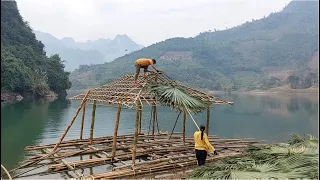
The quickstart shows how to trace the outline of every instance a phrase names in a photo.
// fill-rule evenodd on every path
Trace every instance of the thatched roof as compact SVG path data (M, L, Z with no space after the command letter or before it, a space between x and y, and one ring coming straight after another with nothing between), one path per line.
M129 108L133 108L138 100L143 103L146 103L150 105L156 102L154 95L150 92L146 86L151 83L155 83L167 85L171 84L175 84L179 86L192 96L196 98L200 99L206 102L217 104L233 104L232 102L228 102L217 98L213 96L195 89L186 86L181 83L172 80L168 78L164 75L160 75L155 73L148 73L147 78L143 78L140 74L138 81L142 85L137 85L133 83L134 78L134 74L126 75L110 83L97 88L91 89L87 97L88 101L106 102L110 104L116 104L120 103L127 106ZM85 94L79 94L68 99L75 100L83 100Z

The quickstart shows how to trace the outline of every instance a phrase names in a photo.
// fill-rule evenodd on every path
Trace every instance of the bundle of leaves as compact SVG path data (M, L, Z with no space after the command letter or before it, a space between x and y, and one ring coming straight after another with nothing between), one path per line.
M304 137L294 134L288 143L274 144L263 148L255 147L251 147L246 150L247 154L246 156L238 157L232 157L221 160L220 162L212 166L201 167L194 170L189 176L189 178L221 179L295 179L301 178L314 179L318 179L318 167L319 157L318 138L310 135Z
M161 103L162 105L171 107L173 109L177 111L184 111L185 108L187 108L191 111L195 113L200 112L208 107L207 103L201 100L191 96L187 91L179 86L174 84L170 85L154 84L150 84L146 87L150 90L149 91L153 93L157 101Z

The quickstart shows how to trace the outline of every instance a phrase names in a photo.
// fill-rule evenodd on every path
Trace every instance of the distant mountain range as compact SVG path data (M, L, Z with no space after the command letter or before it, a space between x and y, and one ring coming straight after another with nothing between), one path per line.
M235 91L248 91L258 89L267 89L285 86L289 84L291 88L296 89L314 87L318 85L318 80L319 48L318 44L319 32L319 1L291 1L281 12L272 13L268 16L258 20L247 21L241 25L225 30L219 30L212 27L212 31L203 32L192 38L171 38L118 58L114 61L102 64L90 66L82 66L78 69L70 74L70 79L72 83L72 88L77 89L85 89L105 84L128 73L134 73L134 63L136 59L143 57L153 58L157 60L156 66L173 79L180 81L194 87L214 90Z
M126 35L117 35L114 39L106 38L108 39L101 38L97 40L89 40L85 42L75 42L73 38L69 37L65 37L61 39L59 39L48 33L43 32L39 31L35 31L36 37L39 40L45 45L45 50L48 56L55 54L59 54L61 58L65 61L66 67L64 68L68 71L73 71L81 65L100 64L106 62L110 62L117 58L134 51L140 50L143 46L138 44L131 39Z

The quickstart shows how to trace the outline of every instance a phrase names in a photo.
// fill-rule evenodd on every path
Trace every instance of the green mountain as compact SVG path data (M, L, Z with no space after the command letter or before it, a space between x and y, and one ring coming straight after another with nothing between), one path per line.
M27 93L37 96L45 96L50 90L58 94L65 94L66 89L70 88L71 84L68 77L70 73L64 72L64 66L62 61L58 55L53 55L47 58L44 49L44 45L36 39L35 35L27 22L24 22L18 10L16 1L2 1L1 4L1 92L6 91L24 94Z
M69 71L73 71L81 65L100 64L105 62L109 62L128 53L142 49L141 45L136 44L135 42L126 35L118 35L112 40L108 38L106 39L101 38L93 41L89 40L85 42L75 42L72 38L68 37L63 38L59 39L48 33L41 32L39 31L35 31L36 36L45 46L45 51L49 54L59 54L64 62L65 60L66 67L65 69Z
M167 73L170 77L199 88L204 88L218 90L242 90L265 89L280 86L286 84L290 84L292 88L308 88L318 83L318 73L314 66L310 66L310 61L318 61L318 59L314 60L318 51L319 24L318 9L319 1L292 1L281 11L276 13L272 13L267 17L258 20L254 20L226 30L215 30L201 33L193 38L174 38L163 41L144 48L140 50L118 58L113 62L90 66L82 66L70 75L74 89L86 88L103 84L111 80L128 73L134 73L134 63L136 59L143 57L156 58L157 62L156 66Z

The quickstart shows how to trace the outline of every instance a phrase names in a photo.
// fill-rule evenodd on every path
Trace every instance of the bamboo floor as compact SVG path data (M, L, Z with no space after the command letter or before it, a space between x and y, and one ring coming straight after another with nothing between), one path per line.
M117 149L115 158L111 158L113 136L94 138L90 144L90 139L79 139L62 141L58 149L55 153L51 153L56 144L50 144L38 146L27 146L25 149L30 155L28 159L15 168L9 171L13 178L35 178L33 177L47 178L54 174L59 174L63 178L109 179L126 178L135 178L163 172L170 170L193 169L197 164L194 152L194 142L193 137L186 137L184 143L182 137L179 133L172 135L170 139L168 134L154 135L139 134L138 139L136 157L136 164L132 167L132 154L134 135L121 135L117 137ZM207 158L208 163L214 162L226 157L244 155L243 149L251 145L260 146L264 146L263 141L258 141L252 138L236 139L222 139L214 135L210 135L209 140L220 154L216 156L209 154Z

